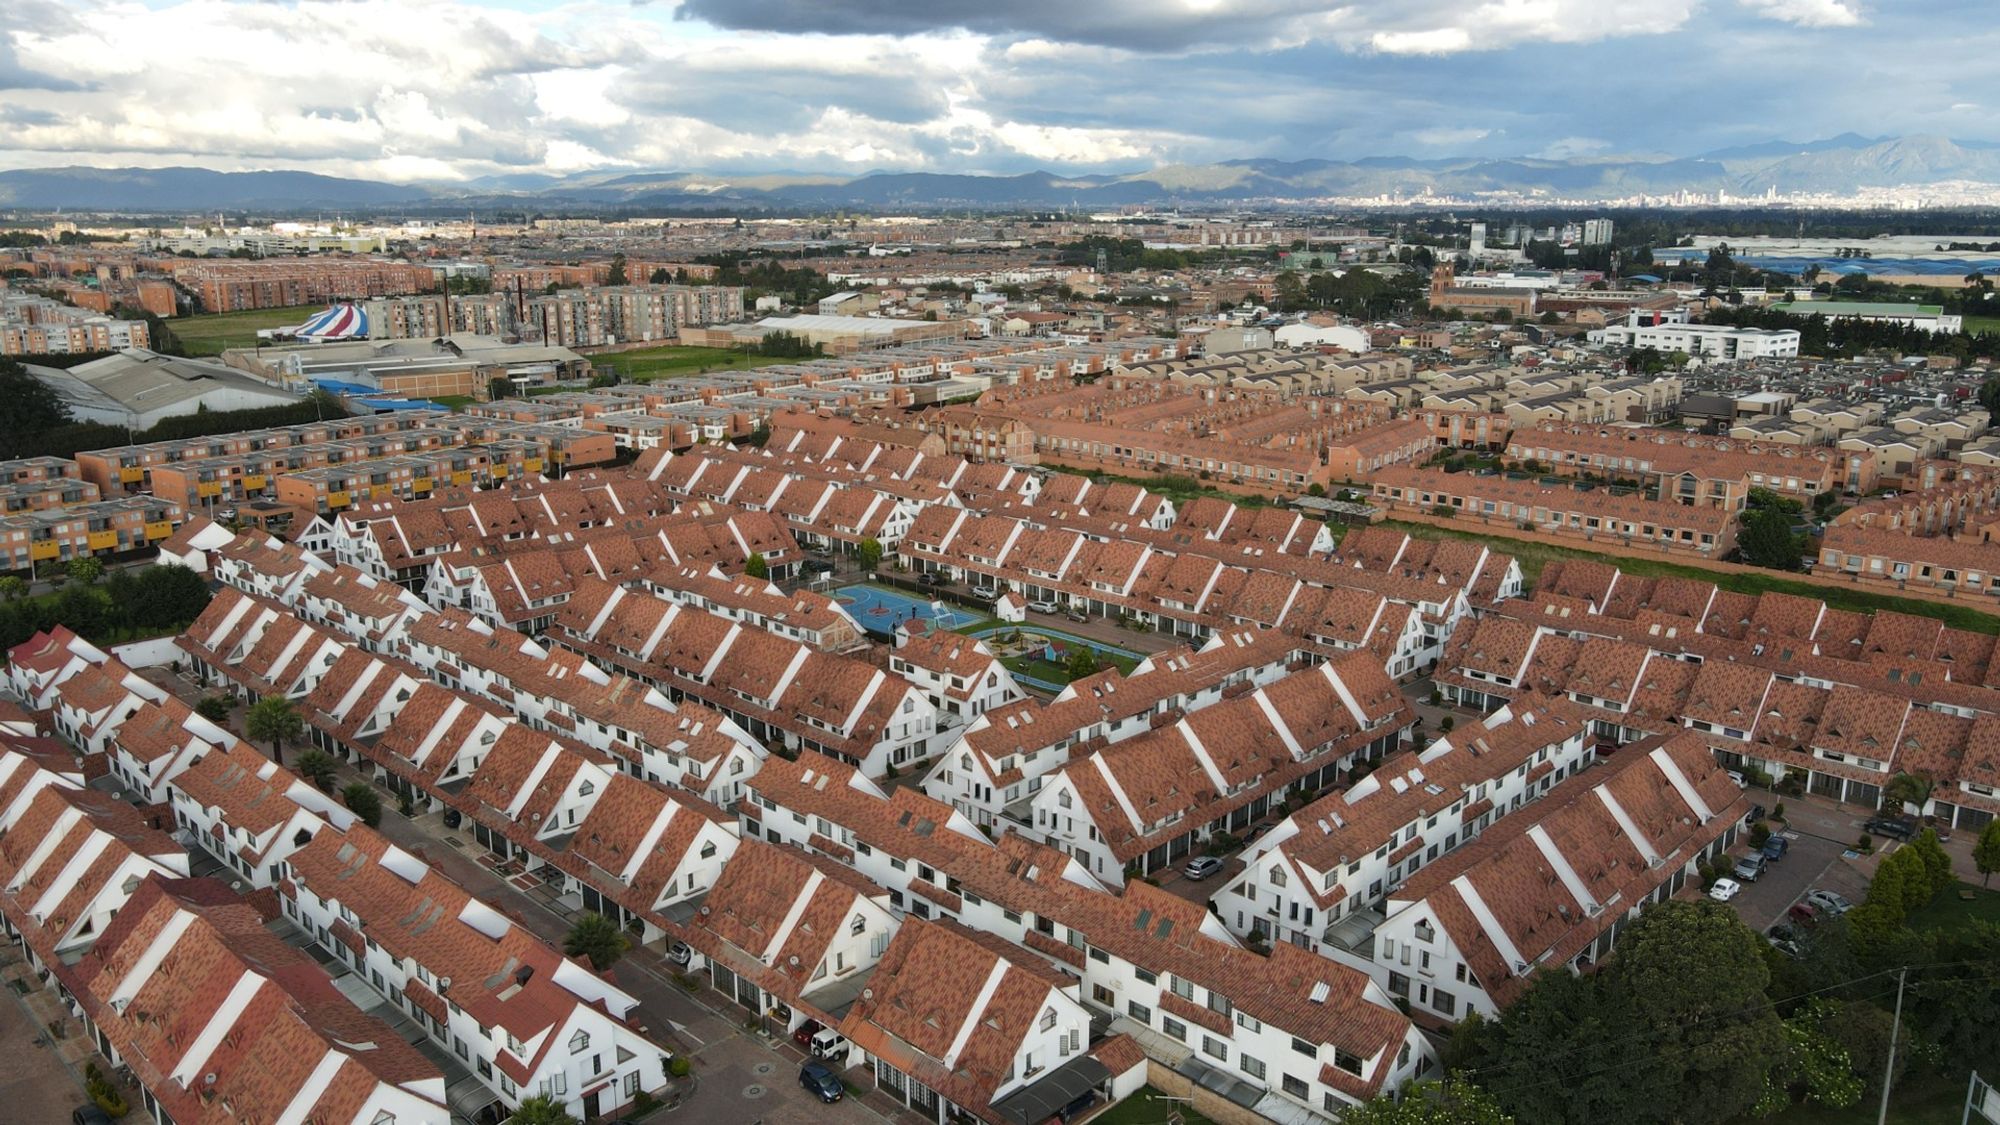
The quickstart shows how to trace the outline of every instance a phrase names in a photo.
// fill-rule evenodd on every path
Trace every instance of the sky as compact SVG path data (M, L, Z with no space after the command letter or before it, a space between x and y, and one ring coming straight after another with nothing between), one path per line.
M197 165L224 170L286 168L405 182L461 183L486 177L630 170L854 174L877 169L950 172L1120 172L1229 159L1490 156L1692 155L1734 145L1861 132L2000 141L1990 60L2000 56L2000 5L1990 0L1358 0L1338 5L1270 0L0 0L0 167Z

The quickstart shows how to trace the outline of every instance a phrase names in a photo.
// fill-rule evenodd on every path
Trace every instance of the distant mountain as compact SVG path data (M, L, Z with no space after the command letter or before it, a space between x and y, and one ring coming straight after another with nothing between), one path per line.
M299 171L220 172L190 167L112 169L73 167L0 171L0 205L36 209L129 209L164 212L201 211L217 208L290 210L302 208L379 206L427 199L431 193L424 188L334 177Z
M2000 185L2000 146L1930 136L1870 138L1851 133L1806 143L1778 140L1721 149L1691 157L1617 155L1565 158L1472 158L1248 159L1196 165L1170 165L1124 174L1065 175L1044 170L1009 176L882 171L859 174L610 169L564 176L529 173L490 176L455 185L399 185L291 172L220 173L196 168L140 169L59 168L0 172L0 207L181 213L214 209L300 211L318 208L440 210L505 207L544 211L623 209L806 210L832 208L895 210L1173 204L1206 205L1349 198L1512 193L1586 200L1688 191L1758 196L1768 189L1846 194L1860 189L1964 181Z

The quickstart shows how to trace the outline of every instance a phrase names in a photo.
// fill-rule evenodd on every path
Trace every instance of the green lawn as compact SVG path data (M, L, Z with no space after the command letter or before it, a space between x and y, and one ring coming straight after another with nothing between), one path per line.
M1993 332L2000 333L2000 316L1964 316L1963 321L1963 331L1973 334L1984 332Z
M1093 1125L1166 1125L1172 1112L1178 1110L1185 1125L1211 1125L1210 1119L1196 1112L1185 1102L1160 1100L1163 1096L1161 1092L1149 1085L1142 1087L1132 1095L1093 1119Z
M1515 555L1532 587L1546 563L1559 559L1581 559L1609 563L1629 574L1644 576L1678 576L1713 582L1723 589L1748 594L1780 592L1821 600L1833 608L1866 613L1889 611L1937 619L1952 627L1985 634L2000 634L2000 617L1968 607L1793 580L1778 574L1727 572L1648 558L1625 557L1545 543L1527 541L1412 522L1390 520L1383 523L1421 539L1450 537L1482 541L1497 551Z
M625 381L642 381L717 370L744 369L799 360L759 356L729 349L672 345L590 356L594 367L615 370Z
M1942 892L1929 903L1907 915L1909 927L1918 930L1941 930L1950 929L1974 920L2000 923L2000 890L1982 888L1977 883L1962 882ZM1972 894L1970 900L1960 896L1967 893Z
M315 304L295 307L192 316L167 320L165 324L190 355L216 355L228 348L256 346L257 330L294 326L324 309L324 305Z
M461 411L476 401L472 396L456 395L428 395L428 400L448 407L456 411Z
M1960 1125L1967 1078L1962 1072L1955 1078L1938 1076L1912 1067L1898 1086L1891 1091L1887 1121L1892 1125ZM1743 1118L1738 1125L1875 1125L1880 1105L1879 1088L1873 1096L1864 1096L1858 1104L1841 1110L1831 1110L1814 1104L1800 1104L1769 1118Z

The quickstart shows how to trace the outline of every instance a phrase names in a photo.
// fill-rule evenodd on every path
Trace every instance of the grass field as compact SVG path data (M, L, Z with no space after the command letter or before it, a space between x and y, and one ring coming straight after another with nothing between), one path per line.
M190 355L215 355L229 348L254 346L257 342L257 330L293 326L301 323L308 317L323 310L325 306L315 304L295 307L200 315L173 319L164 322Z
M1777 574L1726 572L1646 558L1633 558L1439 527L1428 524L1391 520L1384 523L1422 539L1448 537L1477 540L1516 557L1532 587L1546 563L1559 559L1584 559L1612 564L1629 574L1644 576L1675 576L1710 581L1727 590L1750 594L1777 592L1823 600L1832 608L1868 613L1884 610L1937 619L1952 627L1988 634L2000 634L2000 616L1961 606L1792 580Z
M1964 316L1963 321L1963 330L1968 333L1975 334L1983 332L1993 332L2000 333L2000 316Z
M594 367L616 370L627 381L643 381L718 370L739 370L797 360L758 356L729 349L675 345L590 356Z
M1210 1125L1210 1119L1196 1112L1184 1102L1161 1100L1162 1093L1149 1085L1142 1087L1132 1095L1093 1119L1093 1125L1166 1125L1174 1111L1178 1110L1185 1125Z
M1907 915L1911 929L1933 931L1951 929L1970 921L2000 922L2000 890L1987 889L1973 883L1961 882L1939 894L1932 901ZM1971 899L1961 898L1962 894L1970 892Z

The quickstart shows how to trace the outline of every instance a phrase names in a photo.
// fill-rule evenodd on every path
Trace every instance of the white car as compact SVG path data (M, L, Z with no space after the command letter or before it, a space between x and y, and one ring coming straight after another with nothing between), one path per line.
M1804 901L1817 910L1834 915L1844 914L1852 909L1852 903L1843 896L1835 892L1822 889L1814 889L1806 895Z
M1734 898L1742 889L1742 885L1732 878L1720 878L1711 885L1708 892L1708 897L1717 902L1727 902Z
M1740 788L1747 788L1747 781L1744 775L1736 770L1726 771L1728 778Z
M1030 611L1045 614L1055 614L1061 612L1061 608L1058 603L1049 601L1030 601L1026 608Z

